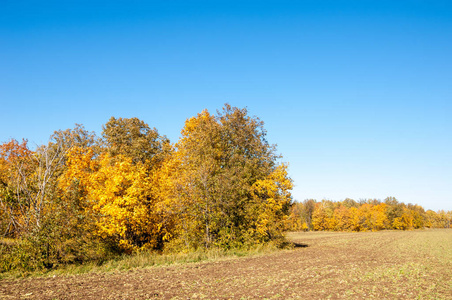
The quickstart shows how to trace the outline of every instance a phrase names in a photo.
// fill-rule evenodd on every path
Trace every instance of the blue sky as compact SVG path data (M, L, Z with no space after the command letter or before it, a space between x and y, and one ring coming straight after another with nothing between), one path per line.
M54 130L72 128L76 122L84 124L87 129L98 133L111 116L140 118L175 142L186 119L206 108L213 112L227 102L234 106L244 107L264 121L269 141L278 145L278 150L290 164L290 174L295 184L293 195L298 201L308 198L333 200L395 197L406 203L417 203L428 209L452 209L452 1L231 1L3 1L0 17L0 141L26 138L33 144L45 144Z

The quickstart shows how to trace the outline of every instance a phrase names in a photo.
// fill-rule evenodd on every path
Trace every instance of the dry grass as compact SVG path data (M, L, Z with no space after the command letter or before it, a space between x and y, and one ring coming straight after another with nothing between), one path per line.
M267 245L258 245L249 249L238 249L224 250L216 248L209 250L203 250L184 253L173 253L163 254L155 252L142 252L132 255L124 255L108 261L100 263L95 262L78 265L70 265L62 266L57 269L31 272L17 271L13 270L6 273L0 273L0 279L8 279L32 277L42 277L79 275L89 273L103 273L127 271L135 269L142 269L160 266L164 266L186 264L200 262L213 262L228 259L246 256L254 256L263 255L278 251L278 249L275 245L269 244Z

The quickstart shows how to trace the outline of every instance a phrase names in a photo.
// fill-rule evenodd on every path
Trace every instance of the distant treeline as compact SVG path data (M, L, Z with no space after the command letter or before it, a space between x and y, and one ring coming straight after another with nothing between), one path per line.
M324 230L337 231L375 231L387 229L394 229L405 230L423 228L451 228L452 215L452 211L447 212L442 210L437 212L430 210L425 211L424 208L418 205L399 203L395 197L389 197L382 201L374 199L357 201L350 199L338 202L327 200L317 201L312 199L294 203L291 207L289 216L286 222L286 228L289 230L309 230L320 231Z
M291 203L292 182L287 173L287 166L279 162L275 147L267 142L263 123L256 117L250 117L246 110L227 105L214 116L206 110L186 121L178 142L173 144L156 130L137 118L111 118L103 127L101 136L86 131L81 124L72 129L55 131L48 144L30 150L27 141L11 140L0 145L0 235L0 271L18 268L31 269L69 263L80 263L90 260L103 260L120 253L129 253L145 250L170 251L191 251L195 249L217 247L226 249L271 242L277 244L284 240L284 221Z

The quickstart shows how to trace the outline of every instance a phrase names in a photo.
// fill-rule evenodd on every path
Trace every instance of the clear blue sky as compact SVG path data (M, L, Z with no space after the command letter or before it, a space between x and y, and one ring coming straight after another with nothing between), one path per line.
M452 209L452 1L370 1L366 0L346 1L187 1L24 1L0 0L0 143L12 138L26 138L32 143L45 144L54 130L72 128L76 122L100 134L102 125L111 117L138 117L176 142L186 119L206 108L213 112L227 102L234 106L244 107L264 121L270 143L278 143L278 150L290 164L290 174L296 184L292 195L298 200L309 198L339 200L349 197L356 199L393 196L406 203L417 203L428 209Z

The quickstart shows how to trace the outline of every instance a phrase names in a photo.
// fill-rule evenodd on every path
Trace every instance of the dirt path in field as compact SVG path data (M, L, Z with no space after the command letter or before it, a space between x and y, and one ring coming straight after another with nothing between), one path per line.
M396 235L379 235L377 240L370 235L343 234L339 236L335 234L314 235L304 234L295 241L308 247L298 247L293 250L286 250L263 256L226 259L222 261L149 268L117 273L89 274L48 278L34 278L18 280L0 280L0 299L249 299L266 298L295 299L366 299L374 297L380 299L412 299L423 295L428 298L431 281L435 275L427 272L416 274L424 277L421 282L417 281L415 287L408 276L391 275L385 273L387 269L394 270L409 263L414 265L405 272L416 271L422 257L407 262L402 258L384 254L385 250L397 239ZM437 286L435 291L437 296L447 295L447 286L439 290ZM382 273L377 271L386 266Z

